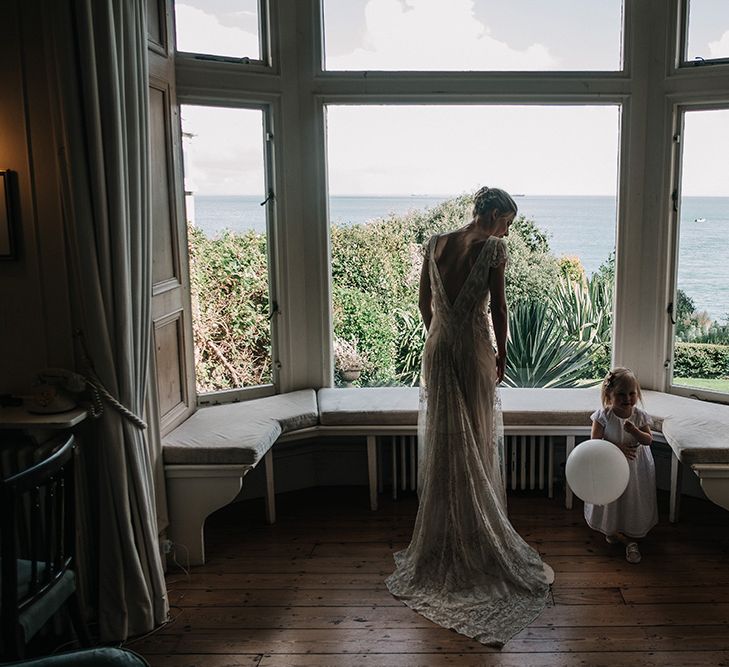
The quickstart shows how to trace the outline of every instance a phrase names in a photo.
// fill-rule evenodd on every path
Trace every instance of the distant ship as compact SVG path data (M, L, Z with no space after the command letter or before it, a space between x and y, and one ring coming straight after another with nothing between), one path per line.
M698 217L696 218L695 218L694 222L701 223L706 222L706 218L702 217Z
M527 196L523 193L516 193L511 195L513 196L511 197L523 197Z

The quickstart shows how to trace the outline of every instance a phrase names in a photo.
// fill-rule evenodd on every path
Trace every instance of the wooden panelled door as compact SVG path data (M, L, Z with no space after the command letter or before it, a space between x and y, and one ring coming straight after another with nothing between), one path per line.
M196 405L185 211L182 185L176 177L181 171L181 147L178 129L179 121L175 90L174 47L172 15L172 0L147 0L149 72L149 91L152 219L153 231L153 286L152 303L154 364L157 386L161 433L162 437L191 414Z

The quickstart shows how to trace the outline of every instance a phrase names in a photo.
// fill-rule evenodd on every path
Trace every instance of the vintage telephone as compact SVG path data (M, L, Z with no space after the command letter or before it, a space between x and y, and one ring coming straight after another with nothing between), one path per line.
M51 368L38 372L36 384L33 388L26 406L29 412L40 414L54 414L68 411L80 405L86 409L91 417L99 418L104 410L102 399L125 418L141 429L147 428L145 421L132 412L109 393L91 369L87 376L64 369Z
M85 391L87 384L86 377L65 369L49 368L38 373L36 385L32 388L27 405L28 412L43 414L53 414L68 411L78 406L78 394Z

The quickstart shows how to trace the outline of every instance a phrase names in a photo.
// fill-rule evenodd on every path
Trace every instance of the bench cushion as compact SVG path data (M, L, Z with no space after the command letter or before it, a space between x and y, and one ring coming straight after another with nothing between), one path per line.
M729 406L653 391L644 391L644 401L646 409L656 420L661 419L663 435L677 457L685 464L704 463L729 463Z
M318 398L321 424L327 426L376 425L384 426L397 425L416 426L418 418L419 394L419 387L373 387L369 388L327 388L318 390Z
M267 452L279 436L283 433L316 425L318 420L316 393L310 389L248 401L201 408L163 439L163 455L165 464L234 464L255 465Z
M250 401L203 408L199 410L163 439L164 460L166 464L257 464L281 434L321 424L325 426L417 426L420 390L416 387L383 387L379 388L330 388L298 391ZM722 405L654 391L643 391L644 407L654 420L653 430L661 431L677 457L684 463L729 463L729 406ZM504 422L505 426L590 426L590 414L600 406L600 387L573 389L501 388Z
M591 424L590 416L601 405L599 387L573 389L511 388L500 388L504 426L573 426L590 428Z
M416 426L418 418L419 392L418 387L384 387L378 388L322 389L318 393L321 424L326 426L377 425L397 425ZM600 405L599 388L579 389L548 389L506 388L500 390L503 408L504 423L509 426L530 425L553 426L590 426L590 414Z

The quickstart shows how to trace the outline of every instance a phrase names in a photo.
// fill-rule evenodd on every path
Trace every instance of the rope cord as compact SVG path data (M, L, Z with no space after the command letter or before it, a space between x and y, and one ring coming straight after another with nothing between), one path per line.
M103 412L103 408L102 397L121 415L141 430L145 430L148 426L144 420L121 403L113 396L106 389L98 377L89 356L85 341L83 331L77 330L74 335L79 339L86 382L91 391L92 399L92 404L89 409L91 416L95 418L100 417Z

